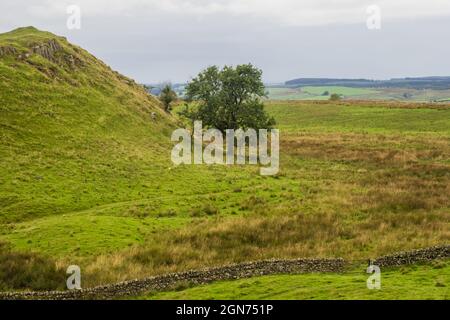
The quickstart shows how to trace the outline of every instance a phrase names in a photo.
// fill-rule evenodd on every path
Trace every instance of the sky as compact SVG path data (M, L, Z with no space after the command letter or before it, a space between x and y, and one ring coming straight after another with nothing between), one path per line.
M116 70L142 83L185 82L210 65L231 65L251 63L262 69L265 83L277 83L300 77L319 77L385 79L400 77L427 76L450 76L450 0L191 0L0 0L0 32L6 32L18 27L31 26L67 37L69 41L86 49ZM75 4L80 10L80 29L67 28L68 19L73 22L74 10L68 13L67 8Z

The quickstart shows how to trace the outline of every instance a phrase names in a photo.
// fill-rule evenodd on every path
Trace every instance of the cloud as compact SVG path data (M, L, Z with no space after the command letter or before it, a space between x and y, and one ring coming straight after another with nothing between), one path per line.
M286 26L312 26L334 24L347 24L364 22L367 17L366 8L370 5L378 5L382 11L382 18L392 20L396 19L441 16L450 16L450 1L446 0L355 0L126 0L53 0L9 1L1 0L0 9L5 6L25 9L32 15L49 17L64 14L66 6L77 3L81 8L84 15L91 16L146 16L167 15L199 18L216 15L258 19Z
M381 8L384 18L388 19L409 18L415 18L446 15L450 15L450 0L430 0L426 1L420 0L302 0L150 0L142 1L132 1L129 5L138 4L143 8L149 8L166 13L199 16L220 14L247 17L259 18L284 25L299 26L325 25L335 23L349 24L365 21L367 17L366 8L370 5L377 5Z
M31 25L66 37L72 42L85 48L117 70L142 82L156 82L165 80L184 81L208 65L238 64L251 62L263 69L266 81L274 82L302 76L309 77L355 77L382 78L422 75L448 75L450 71L448 60L450 46L446 41L450 27L450 0L223 0L0 0L0 32L5 32L18 27ZM382 17L382 29L374 32L366 28L367 7L375 4L380 6ZM82 30L67 30L67 5L79 4L82 11Z

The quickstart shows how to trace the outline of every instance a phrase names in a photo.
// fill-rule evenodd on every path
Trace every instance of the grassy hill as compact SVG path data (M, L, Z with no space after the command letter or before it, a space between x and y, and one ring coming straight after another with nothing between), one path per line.
M82 271L83 287L193 268L268 258L337 257L363 259L393 252L449 242L450 133L449 106L355 102L270 102L266 108L276 119L281 132L281 170L278 176L261 177L256 166L173 166L170 160L170 133L178 126L176 118L163 112L158 101L132 80L122 76L82 49L69 43L63 38L31 28L22 28L0 35L0 229L0 290L65 288L65 269L72 264L78 264Z
M159 101L132 80L119 74L84 50L68 42L65 38L27 26L0 35L0 155L2 162L0 169L0 243L0 261L19 260L11 264L3 263L0 267L0 287L35 287L35 282L25 283L11 281L7 274L26 274L36 268L29 260L42 264L44 269L59 260L63 266L78 259L93 259L99 254L107 254L143 242L147 235L182 226L194 215L203 216L203 210L212 210L208 205L210 194L225 193L238 169L222 170L215 168L194 167L189 171L173 167L170 158L171 147L170 136L177 123L173 117L162 111ZM243 177L257 168L238 173ZM239 181L234 188L244 188ZM238 193L230 198L243 197Z
M125 197L120 193L131 184L138 184L144 168L146 172L162 163L160 153L167 149L169 133L174 121L162 111L156 99L146 94L145 90L131 80L117 73L85 51L70 44L63 38L31 28L22 28L0 36L0 47L9 48L11 52L0 57L0 111L2 115L0 122L0 149L2 161L0 204L0 220L7 222L25 220L90 208L94 205L99 205L131 199L129 192ZM151 112L158 113L157 121L152 121Z

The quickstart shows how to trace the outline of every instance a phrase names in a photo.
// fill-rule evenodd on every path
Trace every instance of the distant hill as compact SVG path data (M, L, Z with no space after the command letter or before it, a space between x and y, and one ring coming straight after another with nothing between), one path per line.
M450 77L419 77L415 78L396 78L388 80L349 79L323 78L302 78L286 81L284 85L292 87L315 86L339 86L361 88L399 88L422 89L450 89Z

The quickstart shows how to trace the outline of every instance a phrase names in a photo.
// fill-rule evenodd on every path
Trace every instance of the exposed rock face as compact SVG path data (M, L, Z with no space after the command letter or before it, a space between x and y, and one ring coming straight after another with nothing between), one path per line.
M450 255L450 246L437 246L424 249L415 250L406 252L402 252L377 258L372 264L376 265L380 267L395 266L413 264L438 259L448 258Z
M0 46L0 57L2 57L8 55L15 55L17 54L17 50L14 47L10 46Z
M60 45L55 39L52 39L48 41L48 42L40 44L34 45L32 48L32 52L40 55L49 60L54 61L55 61L55 54L58 52L63 50L63 49Z
M67 81L74 85L78 85L77 81L66 74L64 75L60 73L58 68L50 64L44 63L38 59L33 59L40 56L56 65L62 69L69 72L87 67L93 64L99 64L103 66L116 74L118 80L127 85L136 88L141 87L135 81L118 73L102 62L80 48L69 43L66 38L41 32L32 27L17 29L22 32L28 31L30 35L24 35L22 40L12 43L6 42L0 46L0 58L6 56L11 57L21 62L29 64L48 77L54 79ZM37 38L34 34L42 34L43 37ZM153 98L151 102L156 102Z
M37 54L52 62L57 64L61 66L68 66L73 69L74 67L83 65L82 61L76 57L66 52L59 42L55 39L52 39L46 42L32 44L28 52L19 52L15 47L11 46L4 46L0 47L0 57L6 56L10 55L22 60L29 58L33 54Z
M38 54L48 60L61 65L65 64L72 68L83 63L78 59L72 55L65 52L64 49L56 39L52 39L47 42L39 44L33 45L31 49L32 53Z

